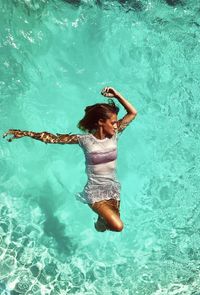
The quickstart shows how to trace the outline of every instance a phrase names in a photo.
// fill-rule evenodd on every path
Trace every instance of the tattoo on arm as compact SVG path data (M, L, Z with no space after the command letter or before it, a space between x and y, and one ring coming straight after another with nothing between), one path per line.
M10 129L5 133L3 135L3 139L4 137L12 135L12 137L8 138L7 141L11 142L15 139L18 139L24 137L30 137L34 139L39 140L45 143L51 143L66 144L70 144L68 143L74 144L78 143L78 139L77 135L69 134L57 134L55 135L48 132L40 132L24 131L17 129Z
M129 124L131 122L120 122L118 129L118 132L122 132Z
M55 143L59 144L63 144L76 143L77 141L77 137L76 135L66 134L59 134L55 135L47 132L35 133L37 132L28 131L25 136L28 136L37 140L39 140L47 144L48 143L50 143L55 144Z
M126 129L127 126L133 121L136 116L136 114L126 114L124 117L117 122L118 124L118 132L122 132L125 128Z

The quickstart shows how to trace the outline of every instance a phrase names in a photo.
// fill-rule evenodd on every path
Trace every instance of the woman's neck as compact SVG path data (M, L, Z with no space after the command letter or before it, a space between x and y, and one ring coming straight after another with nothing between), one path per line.
M110 138L113 136L109 136L103 132L104 131L100 128L101 129L94 130L92 133L92 135L96 137L98 139L102 140L106 138Z
M93 134L93 137L94 135L97 139L101 139L101 140L105 138L106 137L102 130L100 129L95 130L92 134Z

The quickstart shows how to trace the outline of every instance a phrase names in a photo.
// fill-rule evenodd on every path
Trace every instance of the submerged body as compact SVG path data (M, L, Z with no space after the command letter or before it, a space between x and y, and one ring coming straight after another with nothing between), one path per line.
M85 187L83 192L77 196L79 200L85 203L92 204L99 201L111 199L120 200L120 184L117 179L116 174L117 147L117 135L116 133L110 138L98 139L91 134L83 135L78 135L79 144L83 150L85 155L86 165L86 173L88 177L88 181Z
M137 114L136 109L118 92L113 88L107 87L102 90L101 94L107 97L114 97L123 105L127 112L125 116L118 121L117 116L119 109L113 102L110 104L101 103L86 107L84 118L79 122L78 126L81 130L88 131L89 134L80 135L76 134L56 134L56 135L46 132L41 132L23 131L15 129L10 129L2 136L13 135L13 137L8 139L9 143L13 140L27 136L45 143L57 144L79 144L84 151L86 162L86 171L88 178L88 180L82 193L77 196L79 200L89 205L98 215L98 219L95 225L96 230L102 232L106 230L117 231L122 231L123 227L123 223L120 217L119 209L120 203L120 184L117 179L116 175L117 143L118 133L122 132L130 122L134 119Z

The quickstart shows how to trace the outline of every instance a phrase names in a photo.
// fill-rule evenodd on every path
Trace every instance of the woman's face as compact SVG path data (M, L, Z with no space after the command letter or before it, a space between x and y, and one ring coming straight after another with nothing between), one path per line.
M110 137L112 137L115 133L117 129L117 115L111 113L110 118L105 120L106 121L102 121L101 124L103 131L104 135Z

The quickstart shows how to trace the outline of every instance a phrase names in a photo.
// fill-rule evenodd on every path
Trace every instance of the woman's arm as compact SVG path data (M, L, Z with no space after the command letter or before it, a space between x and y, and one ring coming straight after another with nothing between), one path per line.
M47 144L47 143L56 144L54 143L61 144L77 144L78 142L78 140L77 135L67 134L56 134L56 135L46 132L41 132L23 131L14 129L10 129L3 135L4 139L7 135L12 135L14 136L8 139L6 139L10 142L15 139L17 139L27 136L25 137L30 137L34 139L39 140Z
M122 104L125 109L126 109L127 113L124 117L117 122L118 126L118 132L120 132L125 129L128 124L136 117L137 113L137 111L132 104L125 99L120 93L113 88L111 87L106 87L101 92L104 96L113 98L114 97Z

